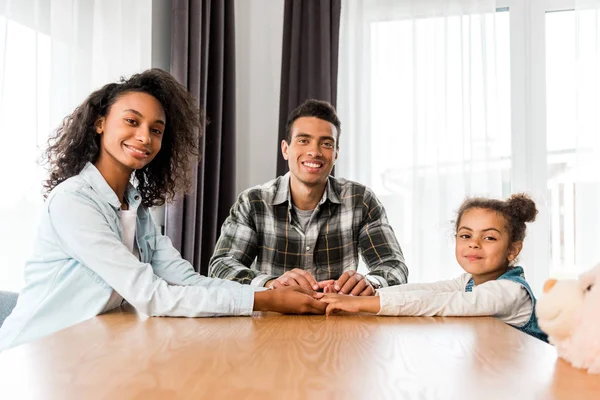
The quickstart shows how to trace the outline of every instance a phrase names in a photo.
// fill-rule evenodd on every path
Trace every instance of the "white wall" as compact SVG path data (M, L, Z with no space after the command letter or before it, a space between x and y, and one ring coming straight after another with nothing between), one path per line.
M276 177L276 163L279 145L278 138L279 98L281 67L284 0L235 0L236 22L236 127L237 131L236 160L236 188L239 193L249 187L266 182Z

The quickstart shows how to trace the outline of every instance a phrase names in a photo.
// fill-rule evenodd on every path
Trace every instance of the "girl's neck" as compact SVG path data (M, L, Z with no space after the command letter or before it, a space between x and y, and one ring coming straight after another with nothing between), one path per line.
M95 165L113 191L114 191L122 205L125 204L124 199L125 192L133 170L124 166L117 162L112 162L106 157L100 156L94 165Z
M479 285L492 280L495 280L502 275L508 271L509 267L510 266L506 266L499 269L482 274L472 274L473 280L475 285Z

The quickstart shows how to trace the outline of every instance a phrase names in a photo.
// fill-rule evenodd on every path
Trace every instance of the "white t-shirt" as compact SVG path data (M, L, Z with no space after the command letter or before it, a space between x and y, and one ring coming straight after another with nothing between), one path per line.
M380 310L377 315L404 316L494 316L509 324L517 327L522 326L528 322L533 311L533 302L527 290L517 282L502 279L489 281L473 287L472 292L465 292L466 285L471 278L471 274L465 273L455 279L431 283L420 283L399 285L378 289L376 295L380 296Z
M309 221L310 223L311 218L313 215L315 210L302 210L293 205L293 208L296 214L298 221L303 233L304 232L305 234Z
M139 259L139 253L135 239L135 235L137 218L137 214L136 210L121 210L120 218L122 227L122 243L133 253L135 257ZM103 311L103 313L120 306L123 300L122 296L117 291L113 290L109 299Z

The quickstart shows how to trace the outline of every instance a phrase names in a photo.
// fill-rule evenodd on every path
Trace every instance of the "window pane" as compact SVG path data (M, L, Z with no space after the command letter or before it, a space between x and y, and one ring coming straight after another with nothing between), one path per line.
M2 264L0 268L0 290L19 290L23 283L22 271L27 258L31 253L43 200L41 189L41 182L45 175L44 170L37 163L48 136L48 114L50 41L49 37L17 22L0 17L0 26L6 34L0 49L0 75L3 79L0 100L0 128L3 144L0 148L0 171L2 171L2 186L9 189L0 198L0 220L4 229L0 229L0 241L2 253Z
M597 174L598 169L597 160L600 156L598 141L600 136L597 122L599 89L598 80L598 50L597 46L598 20L596 11L560 11L546 14L546 105L548 188L550 201L553 275L573 275L592 266L600 260L600 251L596 241L600 234L600 192Z
M419 267L411 269L411 281L429 281L455 276L462 271L455 262L452 218L466 195L506 196L510 190L511 167L509 13L504 11L493 14L453 15L437 17L374 22L370 28L370 161L370 185L385 205L390 222L399 238L409 264Z

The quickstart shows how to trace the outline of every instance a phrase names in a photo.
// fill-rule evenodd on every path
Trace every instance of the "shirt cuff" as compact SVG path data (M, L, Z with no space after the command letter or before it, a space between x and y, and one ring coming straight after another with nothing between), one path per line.
M404 296L400 296L384 292L380 292L378 291L375 296L379 296L380 302L380 309L377 315L402 315L401 311L402 307L406 304L406 300Z
M253 278L250 284L251 286L258 287L264 287L266 283L270 280L278 278L275 276L264 274L260 274Z
M255 289L249 286L245 285L240 285L240 296L238 299L239 301L233 315L249 316L253 314L254 300L254 294L256 291Z
M382 277L377 275L373 275L369 273L370 274L365 275L365 278L371 283L377 283L379 286L374 288L377 289L388 286L388 282L383 278Z

